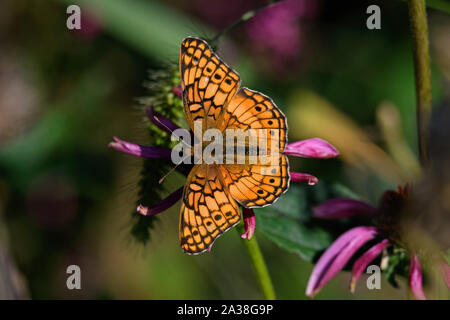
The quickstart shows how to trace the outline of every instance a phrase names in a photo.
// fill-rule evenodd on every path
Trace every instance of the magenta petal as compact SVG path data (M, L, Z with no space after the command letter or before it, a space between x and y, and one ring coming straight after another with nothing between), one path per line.
M179 85L175 87L170 90L178 96L176 97L180 97L178 98L182 99L182 92L181 85Z
M377 234L377 229L374 227L363 226L353 228L347 231L334 241L321 257L315 266L309 279L306 291L307 296L312 297L327 283L336 275L341 271L356 251L368 241L374 238Z
M377 214L377 209L374 207L362 201L352 199L348 198L334 198L336 199L331 199L313 208L313 213L314 217L325 219L342 219L360 215L367 216L373 216Z
M121 140L117 137L113 137L114 142L110 142L108 146L116 150L135 156L147 158L160 159L171 159L171 150L167 148L161 147L153 147L143 146Z
M390 243L388 239L384 239L384 240L378 243L372 247L357 259L353 265L352 276L350 288L351 292L354 292L356 286L356 282L364 271L370 262L376 258Z
M161 201L160 202L149 207L146 207L140 204L137 208L137 212L145 216L151 216L162 212L174 205L176 202L182 198L183 191L183 187L181 187Z
M413 295L416 300L426 300L426 298L423 291L422 284L422 271L419 259L417 255L413 252L411 256L410 264L409 277L409 283L411 291Z
M156 112L153 108L150 108L146 110L146 112L148 117L152 122L154 124L159 128L164 131L171 133L180 127L166 117Z
M303 173L293 172L291 170L290 174L290 178L292 182L307 183L310 185L314 185L318 183L318 178L312 175Z
M244 239L246 239L250 240L252 237L254 233L255 229L255 217L253 209L249 208L243 208L243 212L244 224L245 232L240 236Z
M292 143L288 144L285 149L283 153L287 155L290 155L307 158L331 158L340 155L337 149L327 142L319 138L311 138L313 139L302 140Z

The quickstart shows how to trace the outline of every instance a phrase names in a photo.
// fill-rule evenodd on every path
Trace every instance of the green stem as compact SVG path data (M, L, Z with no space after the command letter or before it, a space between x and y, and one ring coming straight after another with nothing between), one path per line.
M418 141L420 157L423 166L426 164L428 159L427 147L429 123L432 105L431 102L431 76L429 50L428 28L426 10L425 0L408 0L409 13L413 45L413 50L416 88L417 118L418 134Z
M216 41L222 36L231 30L254 17L260 10L264 9L284 0L272 0L265 3L265 4L258 8L249 11L243 14L239 19L235 21L230 25L219 32L215 37L210 40L210 43L215 44Z
M427 0L426 2L426 6L433 9L438 10L445 13L450 14L450 2L447 0ZM402 0L405 1L409 1L407 0Z
M261 251L255 236L254 234L251 240L243 239L242 238L242 242L245 248L252 265L254 271L258 281L264 299L269 300L275 300L276 298L275 293L269 273ZM238 232L239 236L244 232L244 228L243 223L240 223L236 229Z

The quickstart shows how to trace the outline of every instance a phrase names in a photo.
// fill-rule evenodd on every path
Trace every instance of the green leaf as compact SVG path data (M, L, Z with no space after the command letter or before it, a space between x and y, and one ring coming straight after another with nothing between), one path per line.
M261 209L257 211L256 216L258 230L262 230L263 234L279 246L287 251L295 253L305 260L312 261L316 253L326 248L331 243L331 238L325 230L315 227L311 228L306 226L300 221L288 216L283 216L274 212L269 209Z

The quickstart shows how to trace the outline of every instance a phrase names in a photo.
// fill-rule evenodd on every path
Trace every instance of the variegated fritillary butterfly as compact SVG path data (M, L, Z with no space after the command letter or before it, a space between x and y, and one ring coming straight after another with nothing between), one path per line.
M196 163L188 175L182 199L179 236L182 249L189 254L197 254L209 249L217 238L240 221L241 214L237 203L245 207L262 207L273 203L288 189L290 177L288 159L282 153L287 142L287 123L284 115L270 98L258 92L240 86L240 76L217 56L203 39L188 37L181 43L180 64L180 73L185 115L192 130L194 126L194 121L203 121L202 131L213 127L224 133L226 129L235 128L246 130L252 129L267 130L273 129L279 136L277 165L257 163L249 165L249 161L243 164L216 164Z

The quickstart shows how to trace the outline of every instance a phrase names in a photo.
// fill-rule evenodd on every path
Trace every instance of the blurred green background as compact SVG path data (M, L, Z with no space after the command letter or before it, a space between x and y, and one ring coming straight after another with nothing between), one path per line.
M106 148L113 136L148 145L143 113L137 107L136 98L148 95L143 85L148 78L148 69L156 70L177 62L181 40L190 35L210 38L250 9L260 6L264 1L215 0L211 1L98 0L70 1L2 0L0 15L0 274L0 298L69 299L261 299L247 256L236 231L228 232L216 242L211 253L190 257L180 250L178 242L179 205L162 213L148 245L137 243L130 235L131 215L136 203L142 161ZM298 171L310 173L327 182L339 181L374 204L384 189L413 179L417 168L416 152L414 79L407 8L404 1L360 1L290 0L295 9L288 13L269 9L225 35L219 42L218 53L242 76L243 85L270 95L287 114L291 141L313 137L326 138L342 152L337 160L293 160L291 166ZM303 299L312 264L282 250L261 235L255 227L279 299ZM447 95L450 76L450 20L448 14L429 9L434 103L438 104ZM397 291L383 281L381 290L369 291L362 278L354 295L348 292L349 273L343 272L318 294L317 299L407 299L406 282ZM72 264L80 265L82 272L82 290L67 290L66 285L66 267ZM82 30L68 30L66 7L71 4L80 5L82 14ZM371 4L379 4L382 14L382 30L368 30L366 8ZM167 191L176 190L184 181L174 175L165 184Z

